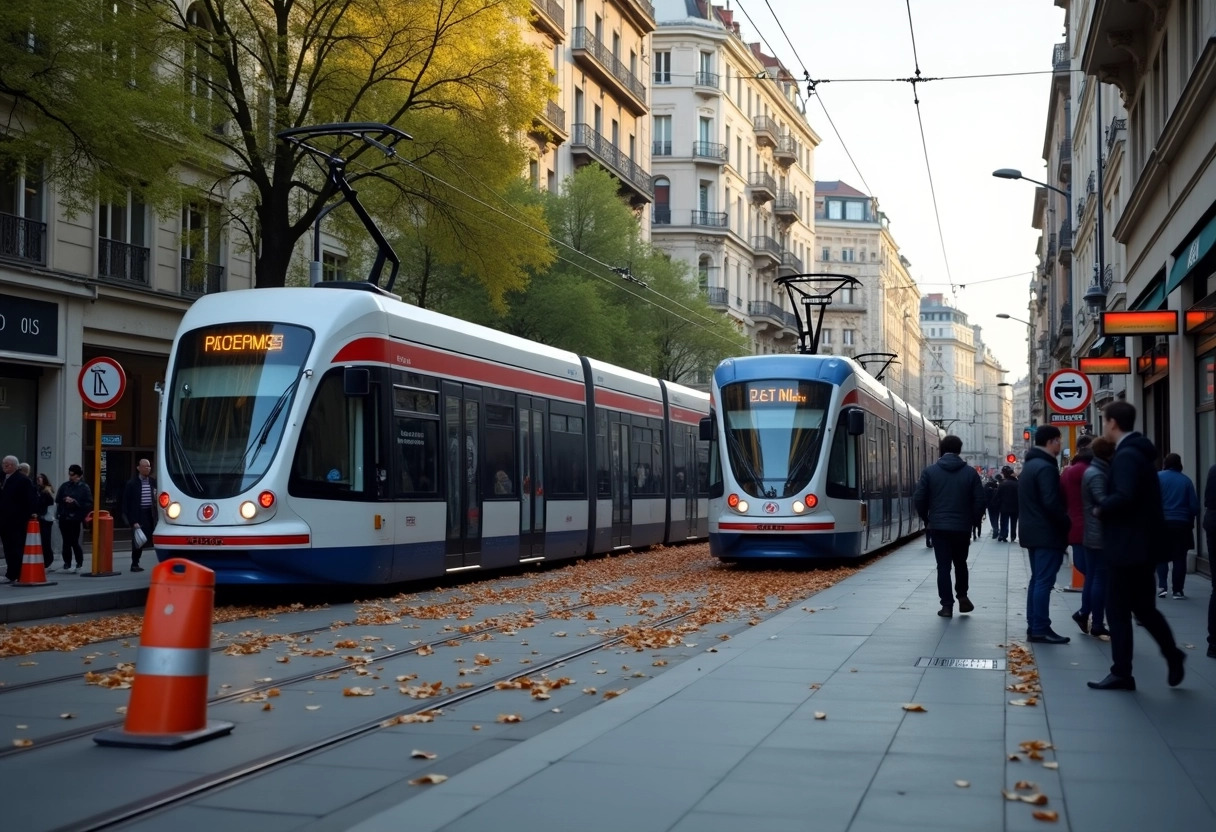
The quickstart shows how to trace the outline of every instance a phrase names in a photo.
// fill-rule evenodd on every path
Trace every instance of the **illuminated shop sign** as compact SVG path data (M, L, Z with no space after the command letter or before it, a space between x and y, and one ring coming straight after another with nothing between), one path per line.
M1102 331L1104 335L1170 335L1178 333L1178 310L1160 310L1158 311L1108 311L1102 313Z
M1128 374L1132 373L1131 357L1084 357L1079 359L1079 371L1086 374L1118 375Z

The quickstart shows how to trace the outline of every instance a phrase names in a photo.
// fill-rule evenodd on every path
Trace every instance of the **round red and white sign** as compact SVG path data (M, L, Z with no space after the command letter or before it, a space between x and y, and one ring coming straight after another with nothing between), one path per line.
M127 383L124 370L116 360L106 357L99 357L90 360L83 365L78 378L78 389L85 406L97 410L103 410L113 406L122 398Z
M1074 369L1062 369L1054 373L1049 377L1046 387L1046 396L1051 407L1055 412L1063 414L1079 413L1089 405L1092 397L1092 388L1088 376Z

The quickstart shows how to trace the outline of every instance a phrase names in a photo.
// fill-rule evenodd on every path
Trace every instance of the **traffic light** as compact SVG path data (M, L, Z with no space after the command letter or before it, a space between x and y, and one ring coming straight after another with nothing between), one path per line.
M1016 454L1011 453L1006 456L1006 462L1010 464L1016 463L1017 459Z
M1027 427L1023 432L1023 440L1029 442L1032 438L1031 434L1031 430Z

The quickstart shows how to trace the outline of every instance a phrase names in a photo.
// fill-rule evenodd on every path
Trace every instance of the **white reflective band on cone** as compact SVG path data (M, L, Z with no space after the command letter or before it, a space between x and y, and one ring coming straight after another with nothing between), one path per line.
M179 648L149 647L141 645L138 649L136 660L136 675L145 675L187 677L208 675L210 650L206 648Z

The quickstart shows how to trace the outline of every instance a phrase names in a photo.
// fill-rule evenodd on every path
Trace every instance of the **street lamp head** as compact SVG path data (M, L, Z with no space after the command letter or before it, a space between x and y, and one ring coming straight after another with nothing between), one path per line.
M995 317L1003 319L1011 319L1011 316L1007 313L996 313Z
M992 175L997 178L1016 180L1024 178L1019 170L1015 169L1004 168L993 171Z
M1007 382L1000 382L995 386L1002 387L1011 387L1015 386L1011 383Z

